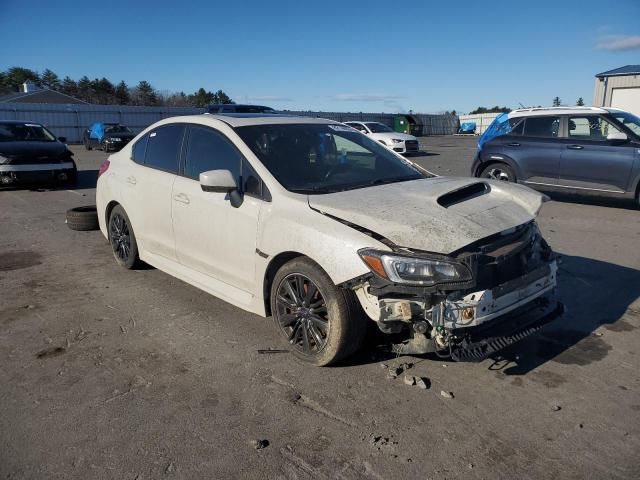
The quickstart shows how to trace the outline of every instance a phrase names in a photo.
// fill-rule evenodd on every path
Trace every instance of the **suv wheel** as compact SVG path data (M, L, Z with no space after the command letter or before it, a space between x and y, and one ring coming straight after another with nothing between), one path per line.
M480 176L483 178L485 178L509 182L516 182L516 177L512 169L508 165L501 163L493 163L486 167L482 172Z
M353 292L336 287L327 274L314 262L308 258L300 257L285 264L275 275L270 294L271 308L275 325L288 343L292 353L300 359L318 366L325 366L343 359L356 351L361 345L366 329L366 321Z

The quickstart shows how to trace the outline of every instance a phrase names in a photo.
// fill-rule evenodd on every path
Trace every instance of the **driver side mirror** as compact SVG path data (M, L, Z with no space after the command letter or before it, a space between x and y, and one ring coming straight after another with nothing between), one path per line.
M227 193L232 206L236 208L241 205L243 199L232 173L228 170L210 170L199 174L199 179L202 190L207 192Z
M229 170L212 170L210 171L202 172L199 176L199 180L203 191L208 192L228 193L238 188L232 174Z
M606 138L608 142L612 144L617 145L624 143L628 141L628 138L626 134L622 132L613 132L608 134Z
M66 143L67 139L67 138L63 136L59 136L61 137L58 137L58 140L63 143Z

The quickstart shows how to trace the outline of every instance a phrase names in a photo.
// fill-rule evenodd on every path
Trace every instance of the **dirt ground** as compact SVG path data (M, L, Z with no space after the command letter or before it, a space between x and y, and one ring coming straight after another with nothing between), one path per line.
M81 171L80 184L75 190L0 190L1 247L0 252L0 477L10 479L280 478L285 479L359 478L486 479L640 479L640 212L627 203L558 196L543 207L539 225L554 249L562 255L560 294L567 306L567 315L497 358L477 364L454 363L426 357L388 357L373 336L364 350L348 363L332 368L313 368L299 363L288 353L260 351L284 347L270 321L242 311L154 269L126 271L117 266L100 232L73 232L63 224L67 208L93 203L96 169L106 154L73 148ZM474 138L430 137L422 140L429 154L415 159L437 174L467 175L474 148ZM428 390L403 384L403 375L390 380L383 365L413 364L407 373L428 379ZM440 392L452 392L454 398L445 398Z

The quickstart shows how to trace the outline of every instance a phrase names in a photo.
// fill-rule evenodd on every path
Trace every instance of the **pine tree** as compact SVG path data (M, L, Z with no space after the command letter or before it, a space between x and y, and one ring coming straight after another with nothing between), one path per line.
M578 98L578 99L576 103L577 106L584 106L584 102L582 97Z
M553 106L555 107L559 107L561 104L561 100L558 96L553 99Z
M127 105L131 103L131 98L128 87L124 81L121 81L115 88L115 92L114 94L116 103L120 105Z
M52 90L59 90L61 86L60 80L57 74L47 68L42 73L40 77L43 86L48 88Z

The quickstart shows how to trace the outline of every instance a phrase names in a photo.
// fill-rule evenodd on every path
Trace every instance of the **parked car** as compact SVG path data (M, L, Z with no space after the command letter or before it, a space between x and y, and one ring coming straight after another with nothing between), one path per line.
M582 107L554 107L516 110L496 120L481 139L471 170L472 176L522 183L535 188L569 191L634 199L640 206L640 118L628 112L612 108Z
M65 144L67 138L61 137L57 138L53 133L40 124L31 122L13 121L0 121L0 185L6 186L20 183L43 182L55 182L69 184L75 183L77 179L77 168L72 153Z
M396 132L387 125L377 122L360 122L351 121L343 123L369 136L394 151L401 154L414 153L419 151L419 144L417 138L412 135Z
M214 114L243 113L256 113L273 114L278 113L273 108L265 106L242 104L212 104L208 106L207 113Z
M375 322L381 331L405 336L396 349L405 353L433 352L459 360L480 359L523 338L559 315L563 309L554 297L557 267L554 255L540 233L534 220L546 197L526 187L492 180L433 177L372 139L344 125L327 120L301 117L262 115L199 115L165 119L147 128L120 152L112 155L100 166L96 196L100 229L110 243L116 262L126 268L134 268L140 260L241 308L262 316L272 315L277 330L294 355L315 365L326 365L347 357L359 348L369 321Z
M106 152L113 151L118 151L124 147L135 135L129 127L116 123L108 123L96 122L87 128L83 135L83 143L86 149L89 150L96 148L100 149Z

